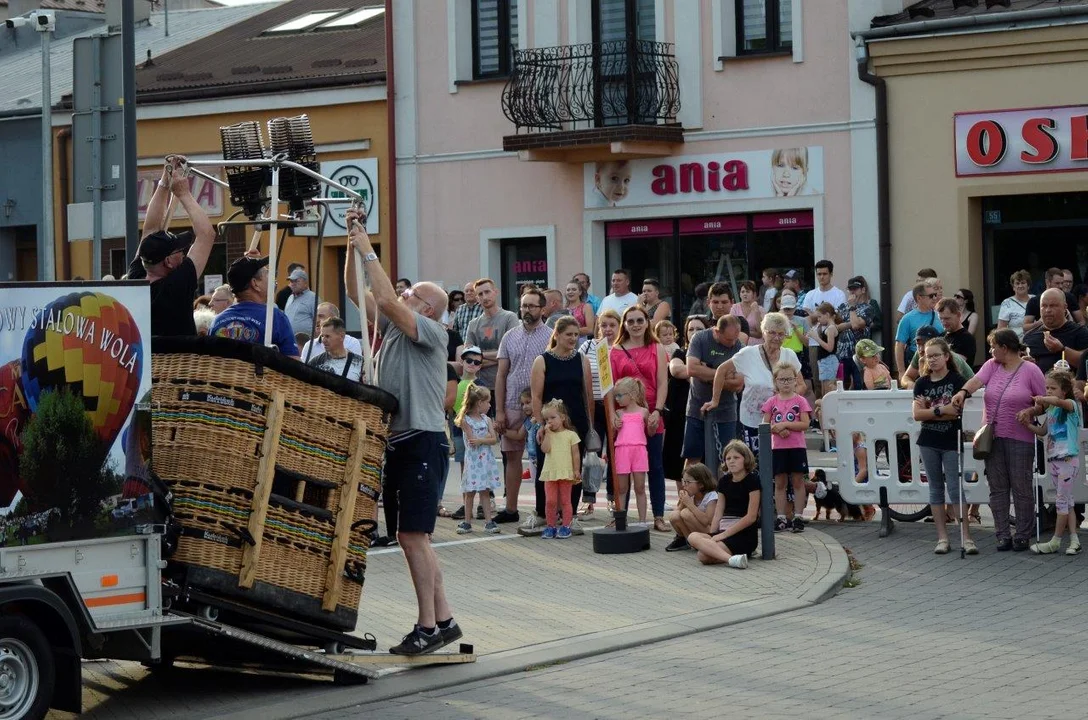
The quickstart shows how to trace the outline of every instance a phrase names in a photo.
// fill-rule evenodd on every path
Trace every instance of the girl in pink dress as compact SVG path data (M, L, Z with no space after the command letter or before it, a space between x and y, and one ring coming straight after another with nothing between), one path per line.
M649 468L647 428L648 410L642 383L634 377L624 377L616 383L612 392L616 410L612 423L615 430L615 447L614 468L616 473L615 504L617 514L626 514L628 489L633 481L639 520L644 525L647 521L646 475Z

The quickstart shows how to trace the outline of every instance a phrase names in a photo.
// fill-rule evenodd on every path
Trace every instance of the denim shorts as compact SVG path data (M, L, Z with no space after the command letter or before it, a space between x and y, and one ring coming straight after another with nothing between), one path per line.
M819 380L822 382L833 381L837 380L840 361L838 357L834 355L830 355L818 360Z
M946 501L946 488L949 503L958 504L960 500L961 481L958 454L956 450L946 450L924 446L918 446L926 473L929 492L929 501L931 505L943 505Z
M708 456L705 445L706 422L701 418L686 417L681 456L685 459L699 459L705 463ZM736 437L736 431L735 422L717 422L717 441L718 447L713 449L710 454L717 458L728 443ZM730 397L725 400L731 401Z

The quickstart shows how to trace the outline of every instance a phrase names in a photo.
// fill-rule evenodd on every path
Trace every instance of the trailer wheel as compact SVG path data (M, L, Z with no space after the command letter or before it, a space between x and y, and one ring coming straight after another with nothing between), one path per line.
M23 617L11 616L0 618L0 720L32 719L37 720L45 716L53 693L55 678L55 669L52 650L45 636L33 622Z

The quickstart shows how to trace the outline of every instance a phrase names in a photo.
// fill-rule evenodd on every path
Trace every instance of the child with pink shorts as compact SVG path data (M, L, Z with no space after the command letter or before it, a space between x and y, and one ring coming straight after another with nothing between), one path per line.
M1073 394L1073 377L1065 362L1065 367L1056 366L1047 374L1045 382L1046 395L1033 397L1034 406L1031 410L1031 417L1021 421L1035 434L1046 439L1047 468L1056 491L1056 520L1053 537L1049 541L1033 543L1029 548L1032 553L1049 554L1058 552L1063 534L1068 530L1070 536L1066 554L1071 556L1082 552L1077 532L1076 516L1073 510L1073 483L1081 476L1079 472L1079 434L1082 423L1080 407ZM1045 415L1044 423L1033 425L1034 416Z
M645 524L647 520L646 475L648 468L647 431L647 419L649 415L642 383L634 377L624 377L616 383L612 392L616 409L613 421L615 435L614 446L614 467L616 475L615 508L617 515L626 515L629 489L633 483L640 524Z

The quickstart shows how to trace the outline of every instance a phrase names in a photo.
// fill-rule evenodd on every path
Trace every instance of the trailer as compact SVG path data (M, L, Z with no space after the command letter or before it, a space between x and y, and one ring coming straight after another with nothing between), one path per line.
M336 632L164 583L159 533L153 528L141 528L144 532L129 536L29 545L0 547L0 718L14 720L42 718L50 708L78 713L82 711L81 662L84 658L138 661L152 668L164 669L179 661L191 661L212 666L298 673L326 678L338 684L364 684L387 667L475 662L472 645L461 645L458 652L409 657L376 652L376 639L369 635L361 637Z

